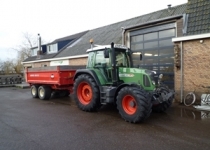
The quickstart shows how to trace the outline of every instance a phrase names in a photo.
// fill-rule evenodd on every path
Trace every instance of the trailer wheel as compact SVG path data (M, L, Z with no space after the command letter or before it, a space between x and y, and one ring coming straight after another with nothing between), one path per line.
M46 100L50 99L51 95L51 91L52 92L50 87L48 86L40 86L38 89L38 95L41 100Z
M153 112L155 112L159 113L164 112L171 106L173 101L173 97L170 97L168 101L164 101L164 102L153 106L152 109ZM158 89L160 89L160 93L164 93L165 94L169 93L169 91L167 87L163 86L162 86Z
M74 83L73 92L74 90L74 98L78 107L82 110L85 111L96 111L100 106L100 99L99 90L97 85L93 78L91 76L84 74L77 77Z
M32 85L31 88L31 94L33 98L38 98L38 85Z
M143 89L130 86L132 87L125 87L120 90L117 97L117 108L122 118L131 123L136 123L144 121L147 117L148 118L151 112L151 100L147 101L148 95Z

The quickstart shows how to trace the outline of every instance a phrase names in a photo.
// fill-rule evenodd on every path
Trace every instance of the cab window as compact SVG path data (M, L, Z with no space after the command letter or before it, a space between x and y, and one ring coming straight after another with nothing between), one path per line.
M100 64L104 64L109 65L109 58L104 58L104 52L102 51L96 51L96 55L95 59L96 57L95 64L95 65Z

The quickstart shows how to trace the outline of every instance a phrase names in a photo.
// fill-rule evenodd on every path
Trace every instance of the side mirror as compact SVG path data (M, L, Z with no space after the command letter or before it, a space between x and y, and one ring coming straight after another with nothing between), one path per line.
M104 58L109 58L109 51L110 50L106 49L104 51Z
M140 54L140 60L142 60L142 54Z

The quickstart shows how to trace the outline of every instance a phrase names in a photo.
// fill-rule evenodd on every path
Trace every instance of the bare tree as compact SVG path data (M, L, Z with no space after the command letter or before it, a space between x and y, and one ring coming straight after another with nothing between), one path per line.
M23 33L23 40L22 45L21 43L18 47L17 45L17 48L12 48L18 52L19 58L23 59L22 61L27 58L31 56L31 48L37 46L37 38L33 35L27 32Z
M19 74L22 73L23 67L24 66L20 63L26 59L26 58L31 57L31 48L36 47L37 45L37 38L36 36L31 34L27 32L26 32L24 33L23 34L23 39L22 43L18 46L14 48L11 49L14 50L17 52L17 58L12 60L7 59L9 60L2 62L4 61L0 61L0 72L1 70L6 74L14 72Z
M23 65L20 63L26 59L26 58L31 57L31 48L32 48L37 46L37 38L36 36L31 34L27 32L23 33L23 40L22 44L17 47L18 48L12 48L17 51L17 60L13 61L13 65L12 63L13 69L14 69L16 73L21 73L22 68L23 70Z
M3 68L3 61L0 60L0 74L2 74Z
M8 59L8 60L3 62L2 70L4 73L5 74L9 74L14 72L13 65L13 61Z

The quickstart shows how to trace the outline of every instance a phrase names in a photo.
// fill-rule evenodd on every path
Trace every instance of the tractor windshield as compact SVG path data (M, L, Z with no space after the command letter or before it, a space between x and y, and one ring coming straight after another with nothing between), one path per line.
M115 51L116 61L116 66L123 67L129 67L130 65L130 63L128 54L127 54L125 49L117 49L116 47Z

